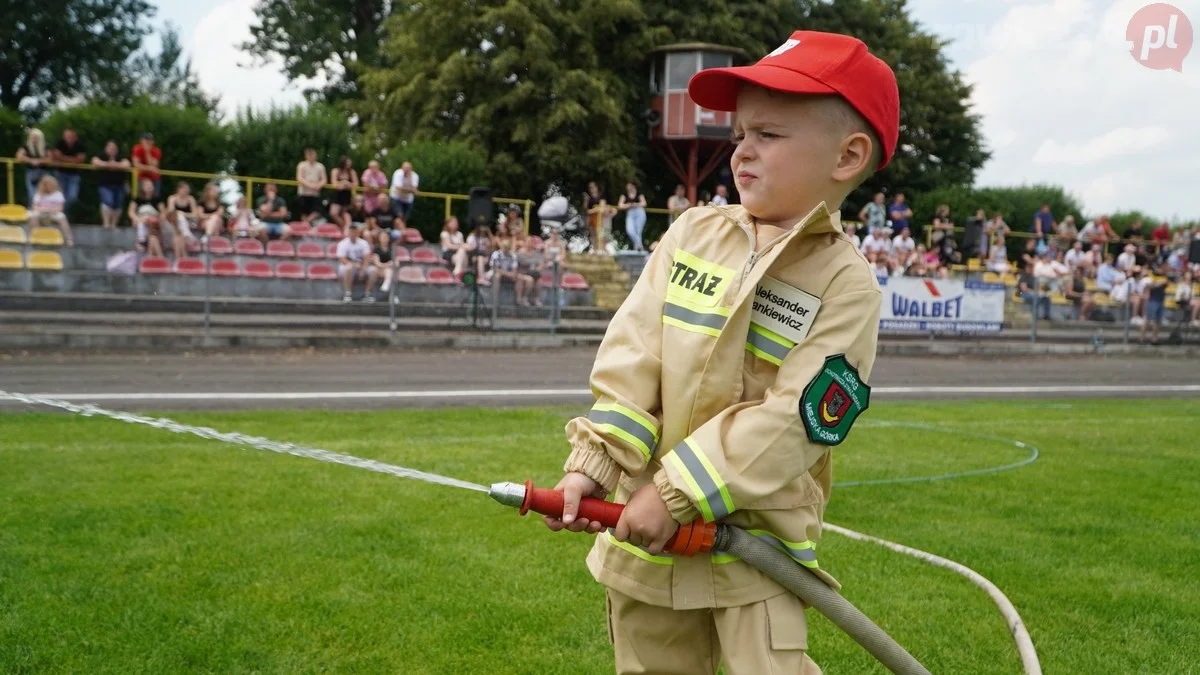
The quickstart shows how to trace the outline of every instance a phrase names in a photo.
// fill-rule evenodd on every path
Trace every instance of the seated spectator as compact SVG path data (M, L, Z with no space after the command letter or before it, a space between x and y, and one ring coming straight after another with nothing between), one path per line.
M527 285L533 282L527 275L521 273L517 256L513 249L514 243L512 237L507 237L499 239L499 248L492 252L489 262L488 269L489 278L499 291L498 285L505 281L513 282L516 300L524 297Z
M1024 269L1018 280L1018 295L1035 310L1039 319L1050 320L1050 297L1039 290L1039 283L1033 271L1033 264L1026 263Z
M892 251L894 251L901 261L906 261L908 255L916 249L916 243L910 233L910 230L908 226L901 228L900 233L893 238L891 244Z
M458 251L454 258L455 269L464 269L473 262L476 268L476 274L479 279L485 278L486 268L486 263L490 260L491 254L496 247L496 242L489 228L485 225L478 225L472 234L468 236L464 244Z
M59 186L57 178L52 174L45 174L38 182L30 212L29 225L31 229L38 226L55 225L61 230L67 246L74 246L73 235L65 213L65 198Z
M384 230L379 226L376 214L368 214L364 223L360 234L361 238L365 239L370 246L374 247L381 246L385 248L389 247L391 241L391 237L390 233Z
M1047 250L1042 252L1034 266L1034 275L1039 280L1042 288L1052 292L1062 292L1064 279L1070 274L1066 265L1052 257L1051 253Z
M453 265L453 273L455 277L465 271L465 262L460 266L457 260L458 251L464 246L464 238L462 233L459 229L458 219L454 216L449 216L444 222L439 238L439 242L442 258L449 264Z
M101 205L102 226L106 229L116 229L128 194L130 161L122 156L118 144L113 140L109 140L105 145L103 153L92 158L91 164L99 169L95 173L98 186L98 192Z
M1079 321L1086 321L1089 317L1093 304L1094 294L1088 291L1084 272L1081 267L1076 267L1072 270L1070 282L1065 285L1064 296L1076 307L1076 316Z
M384 293L388 293L392 284L394 273L394 264L392 247L386 243L381 244L377 241L373 248L371 259L371 264L374 270L375 274L369 277L366 291L367 297L372 297L373 287L375 280L382 275L383 281L379 289ZM386 242L387 234L381 231L382 238ZM349 229L355 229L352 224ZM374 300L365 300L369 303Z
M229 223L229 233L235 238L257 238L266 242L266 227L255 216L253 211L248 206L246 196L239 196L232 218Z
M407 231L408 227L406 218L402 215L393 216L389 214L391 222L390 227L385 227L380 222L380 227L385 231L389 233L393 241L405 241ZM378 218L382 218L382 214L376 214Z
M1021 263L1022 268L1028 265L1036 265L1040 257L1039 246L1038 248L1039 241L1035 239L1031 238L1026 240L1024 248L1021 253Z
M867 255L877 255L886 257L890 253L891 245L891 241L889 238L891 231L887 227L879 228L869 233L867 237L863 240L861 247L862 252Z
M1172 236L1169 224L1164 221L1152 231L1151 237L1151 241L1161 248L1171 245Z
M372 264L373 249L360 235L358 226L352 225L346 229L346 237L339 241L336 248L336 255L339 261L338 277L342 280L344 291L343 302L352 302L352 290L355 280L366 280L368 284L368 290L363 299L366 303L374 302L374 297L370 292L378 275L378 268Z
M389 198L384 194L378 196L376 203L376 208L373 212L376 216L380 227L386 230L392 230L396 216L391 210Z
M386 197L385 189L390 185L387 175L381 170L379 162L375 160L370 160L367 169L362 173L361 180L363 188L362 195L364 199L364 209L370 213L377 213L382 210L390 210L390 206L386 204L381 205L378 200L381 196Z
M566 260L566 256L567 250L565 241L562 237L558 228L551 228L550 235L544 242L543 251L546 267L549 271L554 272L554 264L557 263L559 276L565 273L567 265Z
M1122 285L1126 278L1125 274L1113 265L1113 258L1111 254L1105 254L1103 261L1097 269L1096 278L1096 284L1099 289L1110 294L1116 286Z
M956 240L952 230L946 232L945 236L935 246L941 266L947 268L951 265L962 264L962 254L958 249Z
M191 228L198 220L199 208L197 202L190 192L190 185L185 181L180 180L177 184L175 192L168 196L165 207L165 221L171 231L174 254L177 259L187 258L187 241L195 238Z
M357 194L352 197L350 206L347 211L348 220L348 224L355 223L364 224L367 216L370 211L366 207L366 197L362 194Z
M225 223L225 210L221 200L220 190L216 182L211 182L206 185L199 203L200 217L200 227L206 237L220 235Z
M163 205L155 195L156 186L154 181L148 178L143 178L138 182L139 191L128 204L128 215L135 228L136 251L152 256L164 257L162 242L163 236L161 224Z
M317 161L317 154L314 148L305 148L304 153L304 160L296 165L296 174L299 214L301 220L311 223L320 215L320 194L328 182L325 165Z
M1004 235L997 235L994 240L990 248L987 266L988 270L998 274L1009 274L1012 270L1007 257L1006 241Z
M1070 249L1064 254L1063 261L1069 269L1073 270L1078 268L1084 270L1085 276L1090 276L1091 272L1087 255L1083 250L1083 243L1078 241L1074 241Z
M1175 299L1180 311L1184 313L1184 320L1190 320L1192 327L1200 327L1200 300L1195 293L1195 276L1190 269L1183 272L1176 286Z
M861 250L862 240L858 233L859 229L860 229L857 223L851 222L843 222L844 230L846 234L855 247L857 249Z
M535 249L532 237L524 237L521 242L520 248L517 252L518 270L519 274L528 278L524 295L517 298L518 305L542 307L541 294L541 274L545 266L544 256Z
M277 186L273 183L267 183L264 187L264 194L256 202L255 213L263 225L256 235L265 243L270 239L276 239L289 240L292 235L291 229L287 223L289 215L285 200L279 196Z

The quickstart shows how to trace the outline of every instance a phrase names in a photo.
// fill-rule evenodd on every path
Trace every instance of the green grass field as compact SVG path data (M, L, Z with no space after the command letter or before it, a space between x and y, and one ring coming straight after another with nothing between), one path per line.
M97 418L44 414L0 414L0 673L611 673L601 589L583 568L589 535L552 532L479 494ZM1046 673L1200 673L1200 400L875 403L835 455L835 481L930 475L1018 462L1030 451L985 436L1016 439L1041 449L1041 460L1016 470L944 481L835 489L827 521L941 555L970 566L1003 588L1028 625ZM565 452L561 426L577 409L167 414L174 420L324 448L484 483L531 478L540 486L554 485ZM826 534L819 546L822 564L844 584L843 592L936 673L1021 673L1018 657L1002 618L986 594L958 576L873 545ZM811 654L829 675L884 672L868 655L819 616L810 618Z

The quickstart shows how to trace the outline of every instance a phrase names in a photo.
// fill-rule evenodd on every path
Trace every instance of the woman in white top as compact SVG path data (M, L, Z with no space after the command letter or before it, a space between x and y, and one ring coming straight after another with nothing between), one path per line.
M1007 258L1007 249L1005 243L1005 239L1003 235L997 234L994 239L990 249L987 267L989 271L999 274L1006 274L1010 272L1011 268Z
M29 223L31 229L38 226L53 223L59 227L68 246L74 246L73 235L64 211L65 199L55 176L46 174L38 182L32 200L32 205Z
M445 220L439 236L439 242L443 259L454 266L453 273L456 276L465 270L465 258L461 266L459 260L459 251L464 247L464 237L459 228L459 222L455 216L451 216Z
M25 176L29 206L33 206L35 195L42 177L52 172L43 168L43 163L50 161L43 131L35 128L29 131L26 144L16 151L16 161L26 165Z

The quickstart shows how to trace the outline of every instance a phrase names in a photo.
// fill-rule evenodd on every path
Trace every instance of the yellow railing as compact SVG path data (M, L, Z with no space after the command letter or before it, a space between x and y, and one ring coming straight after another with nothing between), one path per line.
M253 204L254 189L256 185L274 184L281 187L298 187L300 183L291 179L281 179L221 173L192 172L158 168L153 172L165 177L205 180L210 181L233 181L244 184L244 194L248 204ZM100 167L89 164L73 164L42 161L43 167L89 170L124 171L130 173L130 195L136 194L138 174L145 172L131 167L114 169L107 167ZM416 198L444 199L444 218L449 218L452 214L453 201L458 200L469 201L470 195L427 191L420 191ZM25 163L11 157L0 157L0 162L6 165L6 204L17 204L14 197L16 165ZM504 204L518 204L523 206L525 227L527 231L533 204L532 200L506 197L493 197L493 202ZM361 185L353 190L359 194L365 189ZM327 184L326 189L336 189L333 184Z

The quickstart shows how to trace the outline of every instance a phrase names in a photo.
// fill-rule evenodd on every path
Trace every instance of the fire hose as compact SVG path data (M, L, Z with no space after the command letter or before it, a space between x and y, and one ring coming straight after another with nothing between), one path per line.
M930 675L915 658L857 608L808 569L796 563L784 553L766 542L737 527L722 523L708 523L698 519L680 527L663 550L669 553L688 556L717 551L735 556L756 568L822 614L857 642L893 673L900 675ZM522 484L508 482L493 484L487 493L499 503L519 509L520 516L530 511L553 517L562 517L564 498L563 493L552 489L534 487L530 480ZM579 517L599 522L608 529L616 526L623 510L623 505L585 496L579 504Z

